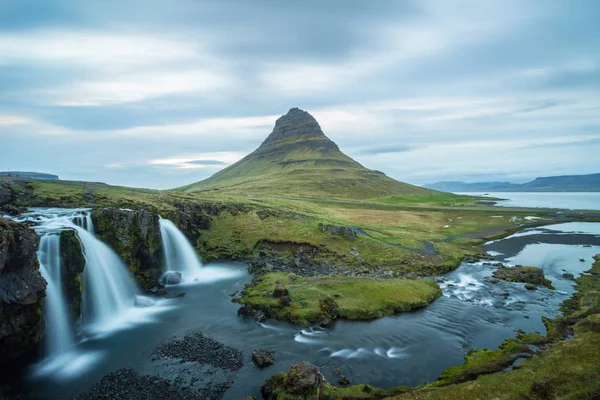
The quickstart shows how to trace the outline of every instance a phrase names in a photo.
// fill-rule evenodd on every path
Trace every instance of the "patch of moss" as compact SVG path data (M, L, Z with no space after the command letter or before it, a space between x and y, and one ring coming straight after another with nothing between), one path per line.
M554 288L550 280L546 279L542 270L538 268L530 266L514 266L516 267L505 268L501 268L493 272L494 278L510 282L521 282L536 285L542 285L549 289L554 290Z
M304 325L317 323L338 318L353 320L367 320L427 306L442 293L438 285L432 280L418 279L393 279L381 280L368 277L325 277L307 278L288 273L268 273L255 280L255 286L246 288L239 302L252 308L269 309L271 317ZM287 305L274 295L276 288L285 288L291 301Z

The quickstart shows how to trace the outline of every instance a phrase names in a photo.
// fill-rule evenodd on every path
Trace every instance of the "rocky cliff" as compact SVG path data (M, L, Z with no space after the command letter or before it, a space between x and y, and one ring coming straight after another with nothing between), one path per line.
M63 280L62 284L66 302L70 308L70 312L73 318L77 319L81 314L82 294L83 290L82 279L81 275L84 270L86 261L83 252L82 247L75 231L71 230L66 230L61 232L60 239L60 249L61 267Z
M129 209L105 208L94 210L91 215L97 237L111 247L121 258L133 273L137 281L143 289L147 290L153 287L162 273L163 255L158 214L144 209L133 210Z
M38 248L39 240L35 232L24 225L0 219L0 365L9 362L34 350L42 335L42 316L41 309L47 283L41 275L36 253Z

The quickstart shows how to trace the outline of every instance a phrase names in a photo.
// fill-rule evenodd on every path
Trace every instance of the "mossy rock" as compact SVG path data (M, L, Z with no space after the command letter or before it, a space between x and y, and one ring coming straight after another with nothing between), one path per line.
M553 290L554 288L550 280L546 279L542 270L536 267L524 266L515 266L517 267L504 268L500 268L493 273L494 278L510 282L520 282L532 285L541 285ZM529 289L532 286L528 286Z
M71 230L66 230L61 232L60 237L60 247L61 267L63 279L62 284L68 306L69 306L71 315L75 319L79 318L81 314L81 310L83 287L81 275L84 271L86 262L80 242L75 231Z

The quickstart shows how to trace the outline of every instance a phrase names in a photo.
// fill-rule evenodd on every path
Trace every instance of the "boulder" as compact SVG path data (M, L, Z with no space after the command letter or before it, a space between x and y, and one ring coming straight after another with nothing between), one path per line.
M496 270L493 274L494 278L510 282L519 282L526 283L537 286L538 285L542 285L550 289L554 289L551 282L547 279L546 279L542 270L536 267L520 266L516 266L511 268L503 268Z
M563 278L571 280L575 280L575 278L573 274L569 273L564 273L562 274Z
M41 275L36 253L38 248L39 240L35 232L24 225L10 221L6 221L0 218L0 364L6 364L35 350L42 335L42 326L41 309L47 283Z
M182 273L177 271L168 271L163 275L161 279L161 283L165 285L175 285L180 283L182 278Z
M307 362L302 362L292 365L288 373L280 373L270 378L261 388L261 392L265 400L272 400L284 398L313 399L317 399L319 390L326 382L318 367Z
M262 349L255 349L252 353L252 358L257 367L264 368L269 366L275 363L274 352Z

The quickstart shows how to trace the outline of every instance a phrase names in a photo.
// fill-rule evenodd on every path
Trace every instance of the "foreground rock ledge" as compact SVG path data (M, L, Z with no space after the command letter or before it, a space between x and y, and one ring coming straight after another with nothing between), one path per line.
M22 224L4 220L0 218L0 364L5 364L35 350L37 343L41 340L42 330L41 306L47 283L40 274L36 252L38 248L39 239L34 231Z

